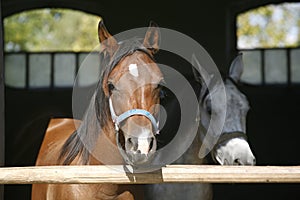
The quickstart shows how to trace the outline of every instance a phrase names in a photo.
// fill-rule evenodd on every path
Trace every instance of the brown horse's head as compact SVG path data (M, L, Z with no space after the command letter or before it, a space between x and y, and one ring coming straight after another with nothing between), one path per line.
M102 21L99 24L99 38L101 50L101 54L105 61L109 69L104 72L102 83L102 89L106 100L108 101L109 113L107 117L110 118L109 123L101 123L110 126L114 125L116 142L121 153L126 162L132 165L141 165L151 160L156 149L156 141L155 136L158 132L158 125L157 118L159 110L159 106L160 83L164 78L159 68L153 59L153 54L158 51L159 36L159 32L158 28L155 24L151 23L142 43L136 40L130 40L119 43L110 34L105 27Z

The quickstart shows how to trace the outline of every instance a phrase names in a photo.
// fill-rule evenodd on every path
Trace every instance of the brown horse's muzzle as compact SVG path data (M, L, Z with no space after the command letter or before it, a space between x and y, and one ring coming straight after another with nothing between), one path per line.
M109 98L109 103L110 111L113 122L115 126L117 144L118 148L126 163L135 166L142 165L150 162L154 155L157 146L156 142L155 135L159 133L158 123L152 114L146 110L140 109L132 109L125 112L120 115L116 115L113 106L111 98Z
M150 121L142 116L134 116L127 119L122 125L119 131L118 136L118 143L119 149L123 157L127 163L134 166L141 165L151 162L156 151L157 144L155 136L153 132L152 125ZM136 123L143 121L145 123Z
M145 138L141 139L133 137L129 137L125 143L125 150L130 163L133 165L139 165L147 163L152 160L154 154L156 150L156 141L154 137Z

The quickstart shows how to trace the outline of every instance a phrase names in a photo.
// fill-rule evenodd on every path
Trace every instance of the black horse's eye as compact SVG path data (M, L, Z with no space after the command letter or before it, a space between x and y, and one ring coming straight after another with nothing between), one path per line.
M112 83L108 83L108 88L109 92L112 92L115 88L115 87Z
M208 106L206 110L207 110L208 114L211 115L212 114L212 110L210 106Z
M206 102L206 109L208 114L211 115L212 113L212 108L211 101L209 98Z

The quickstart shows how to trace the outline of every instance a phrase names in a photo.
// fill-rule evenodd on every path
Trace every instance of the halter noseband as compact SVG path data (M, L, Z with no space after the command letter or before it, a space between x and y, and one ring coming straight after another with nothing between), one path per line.
M144 116L149 119L154 129L154 131L155 135L159 134L159 127L158 129L159 124L154 117L150 112L142 109L132 109L125 112L118 116L116 114L113 107L111 98L109 98L109 106L112 120L115 126L115 130L117 134L118 132L120 123L130 117L135 115L139 115Z

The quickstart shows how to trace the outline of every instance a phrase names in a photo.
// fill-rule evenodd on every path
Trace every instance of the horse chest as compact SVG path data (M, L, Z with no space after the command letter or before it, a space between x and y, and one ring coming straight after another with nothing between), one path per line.
M54 199L67 200L87 199L92 200L112 200L116 198L117 194L117 186L112 184L71 184L65 185L59 184L51 185L48 185L46 196L46 200L56 200Z

